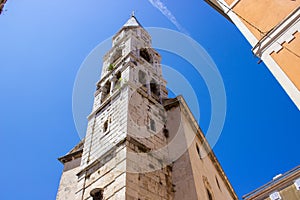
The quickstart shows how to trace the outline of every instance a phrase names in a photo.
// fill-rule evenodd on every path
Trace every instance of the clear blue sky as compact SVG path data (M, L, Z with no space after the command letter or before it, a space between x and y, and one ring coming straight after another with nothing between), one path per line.
M79 138L74 125L72 113L72 90L77 71L84 59L95 46L118 31L134 9L141 24L146 27L161 27L179 30L172 23L146 0L129 1L95 0L77 2L68 0L61 1L55 0L9 0L5 8L8 9L0 17L0 36L1 40L0 57L0 108L1 114L0 135L2 158L0 167L1 175L1 199L51 200L55 198L62 169L62 165L55 159L64 154L78 142ZM227 114L224 129L214 151L239 197L269 181L274 176L299 165L299 128L300 113L281 87L262 62L257 64L258 59L251 54L251 47L234 25L229 22L201 0L173 1L162 0L188 34L203 46L214 60L223 78L227 96ZM200 124L205 132L210 116L210 106L209 97L203 82L192 79L201 102L201 117ZM175 67L185 62L176 59L162 51L164 63Z

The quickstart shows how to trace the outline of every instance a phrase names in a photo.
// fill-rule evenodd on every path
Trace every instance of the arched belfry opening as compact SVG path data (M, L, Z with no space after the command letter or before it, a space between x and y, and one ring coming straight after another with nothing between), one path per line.
M121 79L121 71L118 71L116 74L116 79L119 80Z
M121 85L122 78L121 71L117 72L115 76L116 78L115 88L113 89L119 89Z
M110 81L107 81L103 87L102 90L101 102L102 102L108 97L110 93L111 83Z
M152 56L151 56L146 48L142 48L141 50L140 48L140 56L149 63L151 63L152 65L153 61Z
M93 200L103 200L103 189L99 188L95 188L97 189L93 189L90 193L91 196Z
M152 79L150 83L150 88L152 96L157 97L157 99L160 95L160 87L158 83L153 79Z

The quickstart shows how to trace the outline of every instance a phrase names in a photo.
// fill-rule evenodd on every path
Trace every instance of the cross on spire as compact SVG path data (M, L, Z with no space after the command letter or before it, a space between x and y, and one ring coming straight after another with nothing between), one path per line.
M132 11L132 13L130 17L127 22L122 26L125 27L138 27L138 26L142 27L138 21L137 20L135 16L135 11Z
M131 14L131 17L135 17L135 11L133 10Z

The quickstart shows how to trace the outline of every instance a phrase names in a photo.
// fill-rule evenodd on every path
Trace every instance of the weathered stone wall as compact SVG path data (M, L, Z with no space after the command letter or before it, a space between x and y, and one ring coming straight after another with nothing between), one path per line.
M148 92L140 88L136 89L132 88L130 91L130 98L128 112L129 110L128 117L127 158L126 199L133 200L159 199L164 200L173 199L174 193L174 189L172 181L172 166L167 164L168 157L168 153L167 149L163 149L167 143L167 139L163 133L163 130L166 119L166 113L161 103L151 97Z
M182 127L181 111L178 103L177 105L168 110L167 125L166 127L170 135L168 139L169 144L172 142L178 145L170 145L170 154L173 160L174 160L172 176L173 178L174 191L175 190L174 200L190 200L197 199L196 187L190 159L190 156L187 150L188 148L188 142L184 133L184 129ZM194 134L193 131L190 133Z
M99 160L81 172L78 177L78 182L76 196L76 200L81 200L83 199L88 200L92 200L91 191L97 188L103 189L103 195L106 200L116 200L125 199L126 173L126 151L125 142L124 142L117 147L116 147L111 151L107 154L99 158Z
M180 109L181 115L181 123L183 124L184 134L186 138L186 143L188 147L188 151L182 156L174 163L174 180L176 180L175 187L176 192L175 195L175 199L204 199L208 199L208 190L214 199L218 200L222 200L237 199L237 197L229 192L230 183L226 181L227 177L223 173L222 169L218 167L219 164L217 160L213 159L214 156L212 152L206 152L210 148L201 145L205 139L200 137L197 132L197 127L193 123L193 119L191 119L191 116L187 110L181 103L179 108L175 109ZM194 185L196 192L196 198L194 196L194 189L191 187ZM183 178L182 173L186 175L186 176L190 178ZM194 180L194 184L189 181ZM175 115L171 113L167 114ZM183 168L187 168L184 171Z
M94 161L110 149L114 145L121 141L126 137L127 127L127 122L128 96L127 87L121 87L116 90L108 97L107 102L101 105L102 107L95 116L89 119L88 124L83 153L82 161L81 165L83 167L90 163ZM122 78L126 81L129 75L128 69L122 72ZM106 131L103 124L107 123L107 129ZM100 106L100 102L99 104L98 109Z
M75 199L75 195L77 188L77 182L78 180L76 174L80 171L80 159L82 158L76 158L78 159L69 162L65 164L65 168L62 174L56 199L59 200L73 200ZM66 165L72 165L73 162L75 165L73 165L74 167L66 169ZM76 163L79 163L79 164L76 165Z
M151 172L147 166L143 168L145 162L143 160L139 161L144 163L138 163L136 159L132 159L129 155L127 158L127 165L130 171L127 171L126 180L126 200L153 200L157 199L162 200L172 200L174 195L174 189L172 179L172 166L168 166L160 168ZM128 152L139 152L139 146L128 141ZM133 166L138 167L141 172L135 171L137 172L131 172ZM154 166L156 162L152 162Z
M200 144L206 141L203 134L199 134L200 129L194 119L187 106L183 101L182 97L165 102L167 110L167 122L166 127L169 131L168 146L170 156L173 161L172 178L175 192L174 197L175 200L206 199L208 199L208 191L214 200L222 200L237 199L236 195L230 193L230 185L218 162L214 157L213 153L207 153L208 146L205 147Z

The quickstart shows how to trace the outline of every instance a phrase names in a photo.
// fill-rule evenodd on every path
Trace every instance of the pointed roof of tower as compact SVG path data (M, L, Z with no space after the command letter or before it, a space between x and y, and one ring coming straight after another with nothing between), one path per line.
M143 26L139 23L134 14L134 11L131 15L130 19L122 26L125 27L140 27L138 26L142 27Z
M144 28L139 22L135 16L134 12L132 12L131 16L128 20L120 29L113 37L113 41L123 30L133 29L140 28L144 29Z

